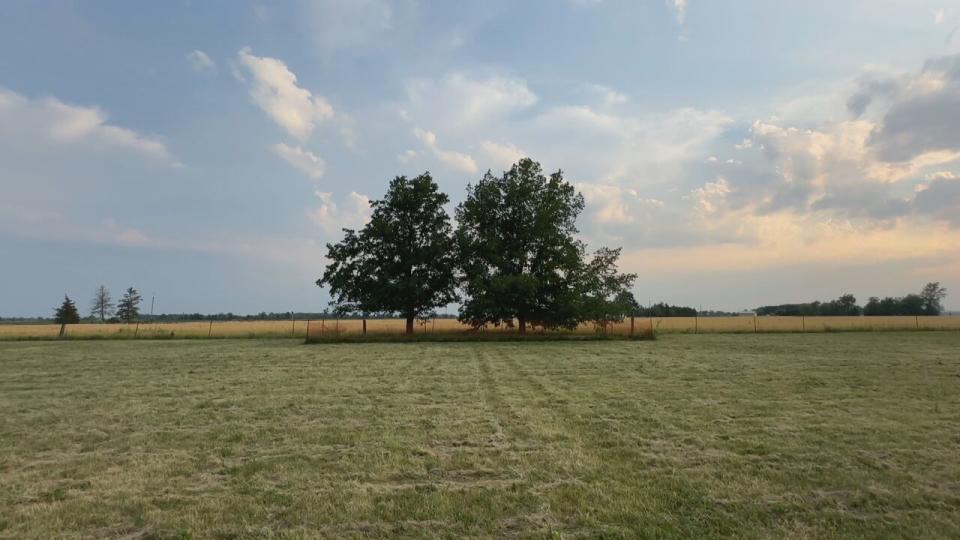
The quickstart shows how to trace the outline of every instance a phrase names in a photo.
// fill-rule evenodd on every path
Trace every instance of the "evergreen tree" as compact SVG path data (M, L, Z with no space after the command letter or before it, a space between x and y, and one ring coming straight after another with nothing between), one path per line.
M80 322L80 316L75 304L66 294L63 302L59 307L55 309L55 322L59 324L76 324Z
M102 285L95 291L95 295L91 303L91 316L100 318L101 322L105 322L107 318L113 314L114 305L112 302L109 291Z
M441 192L428 172L411 179L401 176L392 180L384 199L372 202L373 213L369 222L360 232L344 228L345 238L336 245L327 244L329 263L322 277L316 282L318 286L329 286L337 313L383 313L398 314L406 319L406 334L413 334L414 319L426 317L436 308L456 301L451 219L443 208L450 198Z
M121 320L128 323L139 319L139 305L142 299L138 292L133 287L129 287L117 305L116 316Z

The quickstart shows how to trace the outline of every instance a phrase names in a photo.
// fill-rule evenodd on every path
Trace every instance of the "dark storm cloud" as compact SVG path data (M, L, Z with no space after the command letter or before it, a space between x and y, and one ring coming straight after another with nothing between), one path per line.
M960 227L960 179L947 179L932 181L926 189L917 193L913 202L913 208L918 213L950 222L952 226Z
M911 210L911 202L907 199L890 196L890 189L887 184L871 183L833 185L826 195L812 204L810 209L817 210L842 210L848 217L857 218L866 218L878 221L885 221L908 215Z
M948 150L960 151L960 55L951 55L927 61L920 75L912 80L910 85L897 95L878 128L872 133L869 143L877 152L880 159L889 162L903 162L928 152Z
M896 79L890 78L877 77L872 75L866 75L858 79L856 91L848 98L846 105L848 110L854 118L858 118L862 116L865 111L875 99L883 97L888 97L894 94L899 88L899 83Z

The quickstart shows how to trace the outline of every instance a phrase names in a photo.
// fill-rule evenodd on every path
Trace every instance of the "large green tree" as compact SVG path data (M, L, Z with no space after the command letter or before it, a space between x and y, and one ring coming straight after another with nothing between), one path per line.
M565 182L561 171L545 176L539 163L525 157L500 176L488 172L476 185L469 185L466 200L457 207L458 228L456 237L466 299L461 306L460 320L477 327L490 323L512 325L515 319L522 335L530 323L549 328L574 327L592 314L585 304L585 294L589 294L591 284L582 281L586 275L585 246L573 236L578 232L574 222L584 207L584 199L571 184Z
M428 172L411 179L401 176L392 180L383 199L370 203L373 210L370 221L359 231L344 228L345 238L337 244L327 244L329 264L316 285L329 287L338 313L386 313L400 315L406 319L406 333L413 334L414 320L428 315L437 308L456 301L455 260L450 219L443 206L449 202L448 196L441 192Z
M117 305L116 316L121 320L128 323L137 320L139 316L139 305L142 299L139 293L133 287L129 287L125 292L123 296Z

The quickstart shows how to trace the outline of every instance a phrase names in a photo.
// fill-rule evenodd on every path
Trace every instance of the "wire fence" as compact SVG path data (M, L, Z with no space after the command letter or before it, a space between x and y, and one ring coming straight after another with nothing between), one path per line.
M283 321L215 321L159 323L101 324L15 324L0 325L0 339L112 338L148 339L175 338L317 338L331 336L393 335L405 333L405 321L401 319L314 319ZM606 325L584 324L573 330L549 331L558 333L630 335L648 332L663 333L753 333L912 330L960 330L960 316L857 316L853 317L744 316L740 317L700 317L628 318L621 322ZM444 334L477 332L490 333L517 333L517 326L499 325L474 329L454 319L430 319L416 321L414 333ZM545 333L543 329L534 326L528 328L528 333Z

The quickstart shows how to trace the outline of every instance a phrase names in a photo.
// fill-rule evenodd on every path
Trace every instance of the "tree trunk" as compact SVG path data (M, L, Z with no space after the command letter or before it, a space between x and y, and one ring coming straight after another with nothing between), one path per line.
M519 330L519 334L521 335L525 335L526 333L526 318L523 314L518 316Z
M406 335L412 335L414 332L414 316L408 315L406 318L406 332L405 330Z

